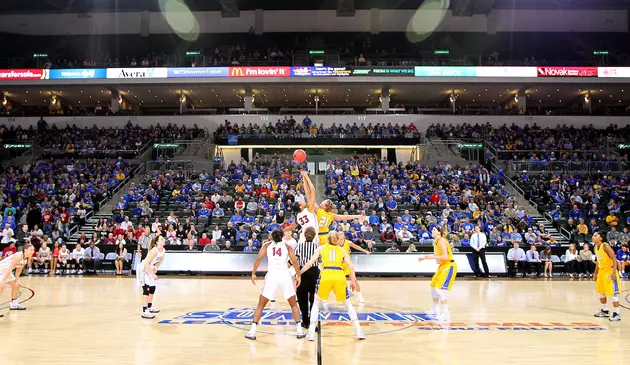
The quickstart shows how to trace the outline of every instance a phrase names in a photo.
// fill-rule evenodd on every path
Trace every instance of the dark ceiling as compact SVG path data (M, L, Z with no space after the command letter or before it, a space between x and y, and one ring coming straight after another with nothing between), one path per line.
M4 13L31 13L35 12L46 13L65 13L111 11L137 11L142 10L159 11L159 1L155 0L31 0L27 1L19 0L1 0L0 5L0 11ZM630 0L495 0L494 8L553 9L630 9ZM337 0L296 1L292 0L237 0L241 10L263 9L268 10L296 10L337 9ZM355 9L362 9L379 8L386 9L414 9L420 6L425 0L355 0ZM192 10L203 11L221 11L221 0L183 0ZM465 0L459 1L451 0L451 4L465 3Z

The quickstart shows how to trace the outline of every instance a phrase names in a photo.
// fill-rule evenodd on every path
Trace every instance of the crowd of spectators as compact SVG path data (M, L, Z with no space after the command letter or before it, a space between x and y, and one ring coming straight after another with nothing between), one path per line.
M607 241L614 247L618 247L624 243L628 243L630 239L630 233L628 229L630 225L630 205L627 198L630 187L630 177L627 172L620 176L610 176L594 173L586 175L574 174L543 174L536 176L530 176L525 172L517 176L516 180L526 193L528 198L536 203L541 211L549 216L557 226L567 230L573 242L590 242L590 238L593 233L601 229L607 230Z
M70 236L70 230L73 225L81 225L85 223L89 212L93 210L97 204L111 195L111 191L125 180L130 174L132 167L124 159L108 160L66 160L52 161L42 160L33 165L18 167L10 166L0 173L0 206L2 206L2 231L0 235L2 243L21 242L27 239L34 243L46 242L51 243L60 239L67 240Z
M531 215L516 203L505 187L502 172L490 172L481 165L465 167L438 164L433 169L418 162L391 164L384 160L363 157L359 159L346 161L338 160L329 162L327 172L327 196L337 202L341 213L348 212L367 211L368 221L361 226L355 222L340 224L340 229L349 232L351 237L363 236L363 240L373 240L377 236L384 245L432 244L431 232L434 226L445 226L449 233L448 239L457 246L470 246L470 238L476 226L489 235L489 246L505 247L514 243L529 242L538 245L559 245L554 237L547 232L544 226L536 226Z
M152 140L158 141L189 140L196 138L202 132L195 123L192 127L180 126L170 123L164 127L159 124L145 128L132 124L130 120L124 128L100 127L95 126L80 128L75 125L67 125L61 128L54 124L50 127L42 116L35 127L23 128L19 126L0 126L2 140L6 143L33 143L42 149L44 158L75 158L82 159L86 158L124 155L127 158L137 157L132 153L131 155L127 152L136 152Z
M356 123L343 125L334 123L329 127L324 127L322 123L318 125L313 122L309 116L305 116L301 123L296 121L292 116L285 116L284 119L278 119L276 123L271 122L267 125L263 124L259 125L252 125L250 122L249 126L234 124L227 120L215 131L215 138L226 138L229 134L234 134L244 138L264 138L262 137L283 138L287 137L294 138L306 138L327 137L334 136L338 138L398 138L402 137L411 139L420 137L419 132L414 124L406 125L378 123L374 126L371 122L367 126L363 123L358 124Z

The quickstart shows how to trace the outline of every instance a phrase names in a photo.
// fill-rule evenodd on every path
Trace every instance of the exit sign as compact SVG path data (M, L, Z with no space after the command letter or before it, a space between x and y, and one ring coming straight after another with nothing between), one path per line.
M33 56L33 58L47 58L48 56L48 54L46 53L34 53Z
M201 52L199 51L187 51L186 54L186 56L196 56L201 54Z
M446 49L436 49L438 50L434 50L434 55L448 55L450 54L450 50Z
M321 55L325 54L325 51L323 50L310 50L309 53L311 55Z
M609 51L607 50L595 50L594 52L593 50L593 55L597 56L598 55L608 55L609 53Z

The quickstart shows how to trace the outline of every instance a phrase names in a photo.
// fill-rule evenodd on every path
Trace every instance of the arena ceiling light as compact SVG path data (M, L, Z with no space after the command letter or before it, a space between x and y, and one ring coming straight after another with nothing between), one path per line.
M165 20L177 35L184 40L189 41L195 41L199 36L200 31L199 24L193 13L183 0L159 0L158 2L160 10Z

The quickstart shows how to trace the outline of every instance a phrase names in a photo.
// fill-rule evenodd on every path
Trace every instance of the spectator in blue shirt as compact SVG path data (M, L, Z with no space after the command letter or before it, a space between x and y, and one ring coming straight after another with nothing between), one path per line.
M236 242L237 244L241 242L243 242L244 243L248 241L249 237L249 233L248 231L244 229L244 226L240 226L239 229L236 234Z
M242 220L243 223L247 225L251 225L254 223L255 219L256 218L248 213L246 213Z
M411 223L412 217L410 214L409 210L405 210L405 211L401 218L403 219L401 220L407 224Z
M380 219L375 210L373 210L371 215L368 218L369 224L372 226L378 226L380 222ZM629 218L630 220L630 215Z
M592 207L593 208L589 210L588 214L588 218L597 220L599 219L603 219L603 213L597 208L597 204L593 204Z
M468 247L470 246L470 240L468 232L467 234L466 232L461 240L461 246Z
M568 213L569 218L573 218L576 222L577 221L581 218L582 218L582 212L578 209L577 205L573 205L573 209Z
M433 243L433 239L431 235L427 230L427 229L423 224L418 232L418 237L419 243L424 244L431 244Z
M243 221L242 217L238 214L234 214L230 219L230 223L231 222L235 225L240 225L244 222Z
M224 211L220 206L218 203L215 206L215 207L212 212L212 216L216 218L220 218L224 216L225 215Z
M203 207L199 210L198 214L198 218L201 219L205 220L207 222L209 218L211 213L210 210L204 207Z
M122 197L121 197L119 201L116 205L116 209L123 209L121 210L127 209L127 207L128 205L126 200ZM6 214L6 208L5 210L5 216Z
M561 209L559 205L557 206L556 206L555 210L554 210L550 213L553 221L556 221L562 218L562 213L560 209Z
M395 211L397 208L397 203L393 198L392 196L389 196L389 198L387 202L386 201L386 206L389 211Z
M462 224L462 228L464 232L469 234L473 231L474 227L475 226L471 223L469 218L466 218L464 223Z
M394 229L396 236L400 230L401 232L405 226L406 228L406 225L404 221L403 223L401 216L400 218L399 216L394 224Z
M254 245L253 244L253 240L249 239L247 242L247 244L243 251L243 252L247 253L251 253L255 251L256 249Z
M379 226L379 232L383 232L387 230L387 228L391 228L391 224L388 223L387 219L384 219L382 223Z
M275 219L274 219L267 229L268 233L270 233L274 231L276 229L281 229L281 226L277 223Z

